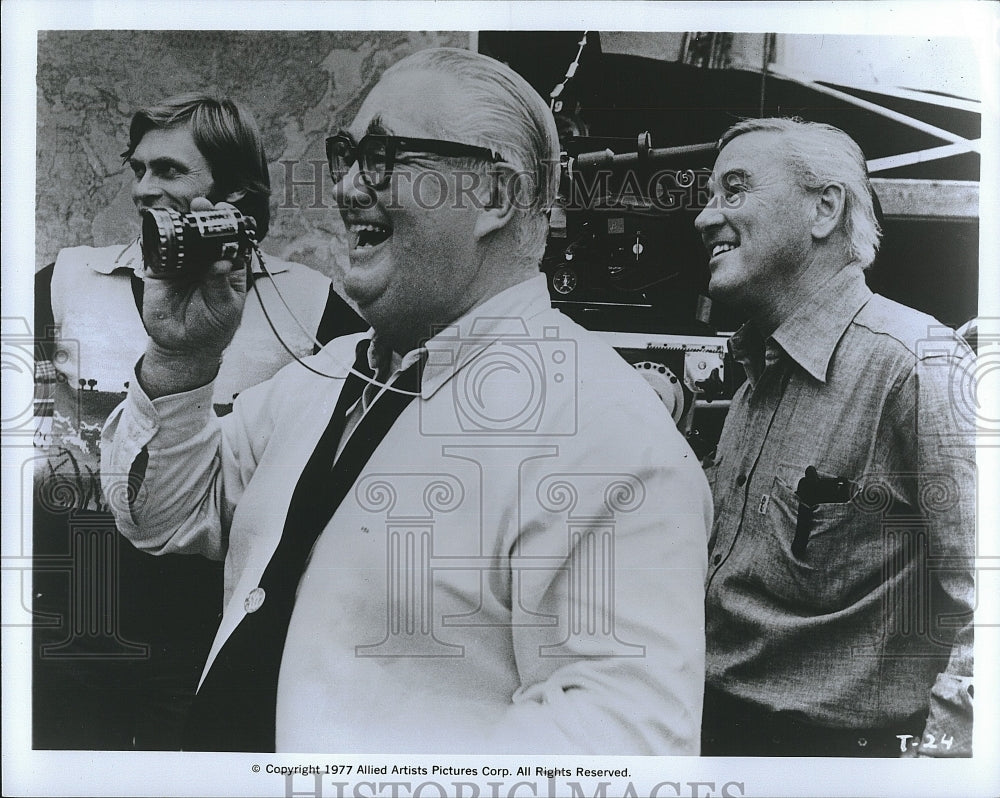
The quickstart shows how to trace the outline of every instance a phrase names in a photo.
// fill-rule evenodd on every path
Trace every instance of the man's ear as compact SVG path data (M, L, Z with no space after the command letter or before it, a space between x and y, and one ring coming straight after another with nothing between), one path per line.
M520 199L518 182L521 177L509 163L501 162L492 165L489 174L490 187L488 200L479 212L473 232L477 239L482 239L506 226L513 217Z
M816 197L814 221L811 232L814 239L825 239L838 228L845 210L845 188L839 183L829 183L824 186Z

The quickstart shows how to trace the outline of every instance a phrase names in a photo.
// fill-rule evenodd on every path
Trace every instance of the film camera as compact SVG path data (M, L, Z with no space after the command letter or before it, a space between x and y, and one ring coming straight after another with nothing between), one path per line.
M714 156L714 143L652 148L650 133L644 132L632 139L574 136L564 140L559 201L550 218L550 229L542 270L548 278L552 305L606 340L650 384L700 459L714 451L732 396L742 380L742 370L727 353L726 334L717 332L707 291L706 253L693 222L703 206L708 172L702 165Z
M219 260L231 260L238 264L246 264L257 245L255 219L233 208L191 212L186 214L167 208L142 209L141 246L144 264L150 277L163 279L189 275L192 270Z
M706 277L704 250L692 223L700 209L705 177L699 164L714 151L714 145L705 144L653 149L649 132L644 132L632 140L601 137L571 137L564 141L559 198L550 220L550 234L541 270L548 275L551 298L567 313L593 313L599 306L607 316L617 306L630 312L614 323L616 330L634 324L640 316L654 319L647 331L668 333L708 331L695 323L698 295L704 292Z

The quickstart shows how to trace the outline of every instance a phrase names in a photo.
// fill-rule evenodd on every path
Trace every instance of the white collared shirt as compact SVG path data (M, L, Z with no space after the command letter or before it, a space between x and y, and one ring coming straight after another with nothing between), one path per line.
M58 334L54 365L74 389L80 380L93 381L88 389L108 393L123 393L132 376L133 367L146 348L147 336L132 290L132 276L143 276L141 249L137 239L127 244L98 248L82 246L60 250L52 276L52 311ZM267 256L268 279L254 259L256 290L247 298L242 323L226 352L215 385L214 404L229 405L237 393L272 376L292 359L268 325L265 309L288 347L299 356L310 356L315 346L309 334L317 330L329 297L330 280L309 267ZM294 319L277 294L279 290L296 315Z

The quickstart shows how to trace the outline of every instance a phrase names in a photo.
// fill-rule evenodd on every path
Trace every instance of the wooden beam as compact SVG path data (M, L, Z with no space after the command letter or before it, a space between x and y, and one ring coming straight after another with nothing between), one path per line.
M880 200L884 216L888 218L918 218L960 221L974 221L979 219L979 183L970 181L940 180L923 180L888 178L872 178L871 183Z

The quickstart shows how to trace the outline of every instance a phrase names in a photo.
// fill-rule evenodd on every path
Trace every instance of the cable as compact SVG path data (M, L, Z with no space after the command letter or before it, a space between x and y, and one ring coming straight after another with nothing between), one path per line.
M318 347L320 351L324 351L341 366L351 373L361 378L370 384L379 388L410 396L420 396L420 392L407 391L379 381L345 364L329 352L325 348L312 333L305 328L284 297L273 276L268 269L259 246L254 242L253 250L264 274L271 279L271 283L279 299L293 320L306 337ZM288 354L303 367L309 371L322 377L332 379L345 379L347 375L334 375L317 370L309 365L289 347L278 331L265 305L263 298L254 280L252 287L260 305L266 321L278 341Z
M555 108L557 98L561 95L567 84L574 76L579 66L580 58L587 43L587 31L584 31L581 39L578 43L578 51L574 59L569 66L564 78L550 93L550 109L555 113L561 111L561 107L558 109Z
M765 33L763 39L763 49L759 104L759 117L764 117L766 93L766 84L771 56L772 42L770 33Z

